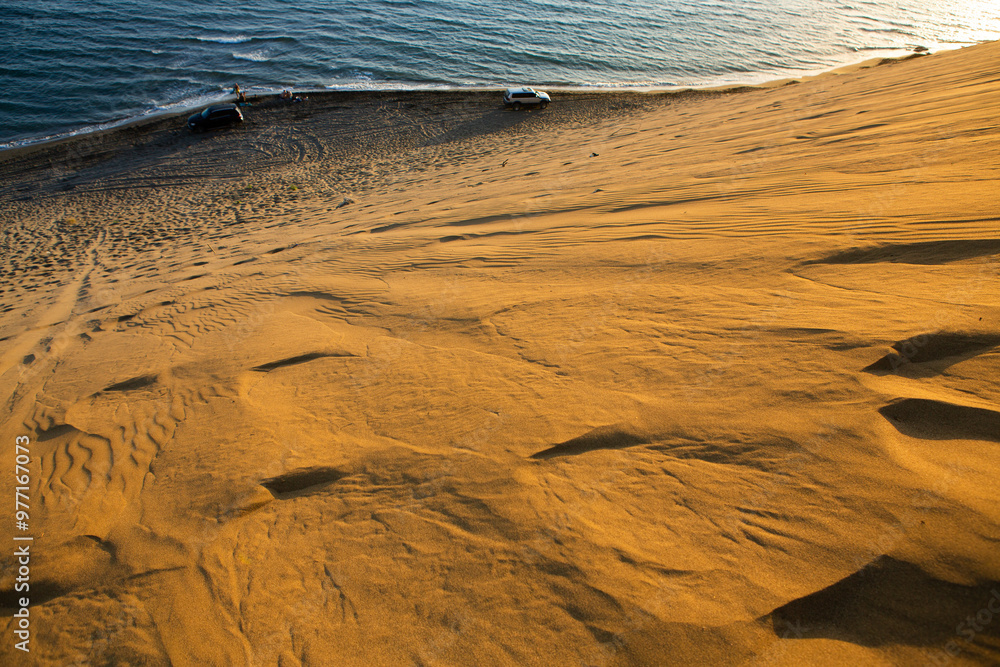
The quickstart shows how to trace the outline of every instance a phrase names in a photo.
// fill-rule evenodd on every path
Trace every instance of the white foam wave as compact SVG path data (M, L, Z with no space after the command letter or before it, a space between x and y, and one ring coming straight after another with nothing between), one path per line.
M223 101L230 98L230 94L227 88L225 92L206 93L182 98L175 101L155 105L153 109L138 114L137 117L152 115L165 112L169 113L182 110L191 109Z
M204 37L198 36L194 37L197 41L218 43L221 44L237 44L251 41L254 38L243 35L237 35L235 36L209 37Z
M264 62L269 60L270 58L264 51L260 50L247 53L241 53L235 52L232 54L234 58L256 62Z

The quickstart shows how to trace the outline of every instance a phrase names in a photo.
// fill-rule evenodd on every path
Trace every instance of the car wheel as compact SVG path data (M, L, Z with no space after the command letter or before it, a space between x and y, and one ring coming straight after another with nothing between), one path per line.
M514 111L518 111L520 110L522 105L521 104L520 102L515 102L513 105L513 109Z
M542 102L540 105L541 110L546 108L548 103L547 102Z

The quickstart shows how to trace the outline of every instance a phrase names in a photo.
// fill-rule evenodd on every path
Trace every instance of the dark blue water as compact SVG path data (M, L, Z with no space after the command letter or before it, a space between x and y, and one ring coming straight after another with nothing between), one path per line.
M127 0L0 0L0 147L106 126L137 116L185 108L224 98L235 82L251 92L329 88L385 89L526 84L553 87L656 87L758 81L797 72L817 70L923 46L937 48L1000 39L1000 3L995 0L897 0L890 2L819 0L645 0L261 0L251 3L180 0L139 1Z

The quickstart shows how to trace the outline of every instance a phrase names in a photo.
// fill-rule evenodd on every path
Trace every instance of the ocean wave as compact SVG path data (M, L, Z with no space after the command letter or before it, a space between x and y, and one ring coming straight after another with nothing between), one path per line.
M851 47L851 51L856 52L891 52L895 53L900 52L906 52L912 49L908 46L902 47L898 45L862 45Z
M255 62L265 62L271 59L263 50L259 50L248 53L239 53L235 52L231 55L237 59Z
M891 26L877 26L873 27L859 26L859 31L867 33L878 33L894 35L899 35L907 37L919 37L919 35L911 30L907 30L901 27Z
M238 35L236 36L206 37L194 36L192 39L203 42L209 42L223 44L237 44L251 41L255 38L242 35Z
M145 116L156 115L164 112L169 113L182 111L220 102L231 98L228 88L223 91L207 93L193 94L182 97L174 101L159 104L155 104L153 109L148 110L133 117L135 118L141 118Z

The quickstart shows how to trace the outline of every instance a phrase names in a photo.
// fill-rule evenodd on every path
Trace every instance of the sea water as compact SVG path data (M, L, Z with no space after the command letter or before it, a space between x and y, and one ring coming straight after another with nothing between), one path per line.
M236 82L249 93L297 89L406 89L532 85L551 88L650 88L754 82L825 69L878 56L898 55L921 45L933 49L1000 39L1000 3L995 0L643 0L258 0L254 2L199 0L0 0L0 148L106 127L135 117L184 109L224 99Z

